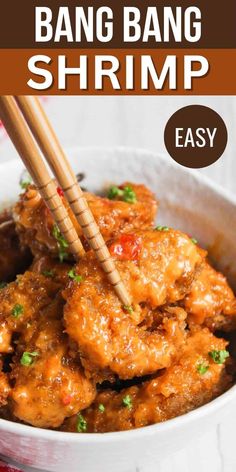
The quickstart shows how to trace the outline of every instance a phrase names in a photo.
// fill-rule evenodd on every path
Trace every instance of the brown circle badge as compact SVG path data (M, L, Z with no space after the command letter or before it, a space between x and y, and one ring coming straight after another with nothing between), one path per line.
M190 105L180 109L172 115L166 125L164 134L165 146L171 157L178 163L186 167L193 168L201 168L206 167L216 162L221 156L226 148L228 137L227 128L221 116L212 109L208 107L200 105Z

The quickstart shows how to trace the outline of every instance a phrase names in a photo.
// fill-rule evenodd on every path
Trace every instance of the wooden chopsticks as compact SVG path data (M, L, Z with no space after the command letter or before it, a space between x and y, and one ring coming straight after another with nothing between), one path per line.
M51 177L35 142L37 142L41 150L65 196L90 246L95 252L97 257L111 284L114 288L123 305L131 305L131 300L117 270L106 245L72 169L48 120L38 100L34 97L26 97L0 96L0 115L3 123L11 139L42 196L45 200L60 230L67 241L70 249L76 259L80 258L84 251L77 233L58 193L56 184ZM18 109L17 102L22 112Z
M22 115L19 110L16 102L12 96L0 96L0 113L1 119L12 141L43 198L45 198L47 205L51 211L54 219L63 235L67 241L71 252L77 260L85 253L81 242L77 234L60 197L57 192L57 186L54 180L52 179L33 138Z

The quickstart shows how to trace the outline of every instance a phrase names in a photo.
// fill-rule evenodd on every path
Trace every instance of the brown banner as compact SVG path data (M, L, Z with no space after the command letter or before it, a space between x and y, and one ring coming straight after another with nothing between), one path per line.
M28 61L31 56L38 54L39 50L9 50L0 50L1 62L0 87L0 94L23 94L82 95L113 95L117 94L138 95L144 94L149 95L182 95L186 94L199 95L236 95L236 81L231 64L236 64L236 50L201 50L197 52L208 59L210 66L210 71L203 77L193 79L191 90L184 90L184 55L197 55L195 50L172 50L171 55L177 55L177 90L170 90L167 79L162 90L156 90L150 78L148 90L141 90L141 55L150 55L159 74L166 58L170 51L166 50L119 50L113 51L113 55L117 57L120 66L116 76L119 81L120 89L114 90L108 77L103 78L103 90L95 90L95 55L107 55L107 50L84 50L82 54L87 57L87 89L81 90L79 76L68 76L65 90L58 90L58 55L66 56L67 67L79 67L81 58L80 51L72 50L44 50L44 54L50 56L51 64L42 67L48 70L53 78L53 83L48 90L36 90L27 85L28 80L32 79L40 83L41 79L28 70ZM133 55L135 67L134 78L134 90L127 90L127 76L126 55Z
M224 3L220 0L198 0L194 2L190 0L179 0L174 2L151 0L129 0L125 1L103 0L97 0L88 4L88 0L72 0L68 1L56 0L23 0L19 1L11 0L1 1L0 29L0 48L36 48L40 49L45 48L85 48L89 49L101 48L102 44L97 39L95 26L97 9L102 6L111 7L113 14L114 34L112 40L103 46L109 49L120 48L152 48L156 47L175 48L236 48L236 30L235 26L236 12L236 0L228 0ZM173 36L170 36L169 42L157 43L151 36L147 44L142 42L142 37L135 43L123 43L123 6L133 6L139 8L141 13L140 25L143 32L146 17L147 7L156 7L161 31L163 31L163 8L167 6L172 8L174 13L177 7L182 7L182 27L184 31L184 12L188 6L197 6L201 11L202 35L199 41L191 45L183 36L181 42L175 42ZM58 15L58 10L60 6L68 7L70 16L73 35L73 41L68 43L62 37L59 44L54 41L35 43L35 10L37 6L50 8L52 12L52 25L54 34ZM92 28L94 35L93 39L89 44L83 36L80 43L74 41L75 33L75 10L77 6L84 7L86 16L88 7L93 7L93 24Z

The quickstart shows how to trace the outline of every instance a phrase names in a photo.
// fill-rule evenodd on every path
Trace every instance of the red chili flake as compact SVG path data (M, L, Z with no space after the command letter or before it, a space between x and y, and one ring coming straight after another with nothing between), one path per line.
M141 242L141 238L133 234L124 234L120 236L120 237L117 241L111 244L110 249L111 254L117 257L118 259L123 260L137 260L141 251L142 246Z
M66 406L70 404L72 400L72 396L69 394L65 395L62 399L62 402L64 406Z
M58 186L57 188L57 192L60 197L63 197L64 195L64 193L62 189L60 189L62 188Z

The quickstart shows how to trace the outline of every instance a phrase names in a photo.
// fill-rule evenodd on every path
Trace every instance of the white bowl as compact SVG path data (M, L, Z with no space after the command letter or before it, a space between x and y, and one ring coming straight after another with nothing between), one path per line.
M236 247L235 243L236 225L236 199L217 187L195 171L191 172L171 162L168 158L147 151L122 148L112 149L90 148L76 148L68 151L73 166L77 172L85 172L86 178L82 184L95 191L99 191L106 184L110 182L120 183L125 180L145 183L155 192L160 201L159 222L185 231L198 239L202 245L210 249L212 256L217 258L217 264L233 283L236 271ZM186 446L187 442L203 432L210 426L218 423L236 399L236 385L212 402L187 414L163 423L131 431L101 434L78 434L49 431L0 420L0 454L10 458L21 464L47 471L64 472L68 469L72 472L134 472L140 469L146 470L181 448ZM8 202L16 199L19 189L19 178L23 167L20 160L0 165L0 202Z

